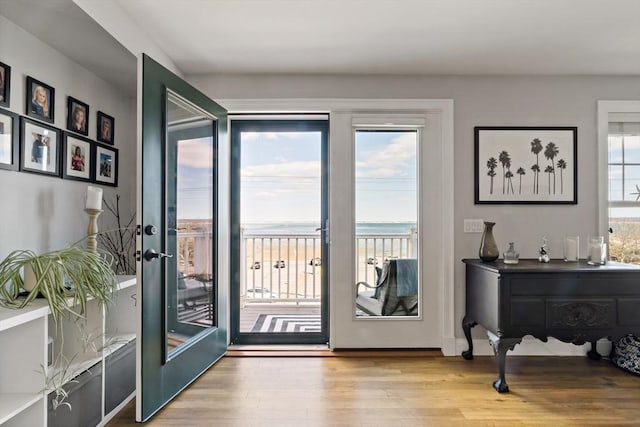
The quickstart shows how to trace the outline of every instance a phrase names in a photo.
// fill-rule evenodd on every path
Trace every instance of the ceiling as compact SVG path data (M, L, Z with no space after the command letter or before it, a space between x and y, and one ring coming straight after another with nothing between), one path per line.
M130 16L138 30L154 41L186 75L223 73L264 74L358 74L397 75L640 75L640 0L176 0L97 0L102 8L116 8ZM119 63L127 64L128 79L135 79L135 59L70 0L0 0L0 13L90 69L113 70L106 79L112 80L127 72L117 69ZM50 21L52 15L57 25L38 25Z

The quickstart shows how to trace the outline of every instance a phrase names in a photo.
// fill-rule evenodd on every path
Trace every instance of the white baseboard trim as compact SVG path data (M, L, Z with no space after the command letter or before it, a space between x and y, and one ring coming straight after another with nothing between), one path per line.
M441 351L444 356L452 356L461 355L458 351L458 347L457 338L453 336L443 337L441 345Z
M522 356L584 356L591 348L591 344L585 344L580 346L562 342L550 337L546 343L532 337L528 336L523 338L522 342L515 346L514 350L507 352L507 355ZM494 354L488 339L474 338L473 343L474 349L473 354L476 356L493 356ZM443 340L443 347L442 351L445 356L460 356L462 352L468 349L468 345L466 339L462 338L457 338L455 344L455 354L450 354L450 351L445 352L445 340ZM597 347L598 352L603 356L608 356L611 348L611 344L607 339L598 340Z

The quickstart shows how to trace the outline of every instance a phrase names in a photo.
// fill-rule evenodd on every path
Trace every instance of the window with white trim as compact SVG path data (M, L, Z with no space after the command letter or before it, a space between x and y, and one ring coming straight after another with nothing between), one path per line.
M640 264L640 114L610 114L608 129L608 189L609 245L609 259L622 262Z

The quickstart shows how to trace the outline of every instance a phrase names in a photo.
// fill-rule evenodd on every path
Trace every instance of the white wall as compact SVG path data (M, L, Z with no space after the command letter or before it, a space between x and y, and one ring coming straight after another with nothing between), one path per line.
M115 118L115 148L119 149L119 184L117 188L103 186L105 198L112 199L116 193L121 195L125 212L132 212L135 207L136 135L135 128L135 93L123 93L0 15L0 61L12 66L10 105L10 110L21 115L25 115L25 80L28 75L55 87L55 127L64 130L66 126L66 102L69 95L90 105L89 139L96 140L96 113L99 109ZM0 170L0 260L15 249L29 249L39 252L59 248L82 238L86 233L88 219L83 210L87 183L28 173ZM101 220L103 229L111 226Z
M608 76L434 76L430 77L408 76L261 76L257 75L231 76L190 76L186 79L213 99L274 98L405 98L454 99L455 165L454 199L455 257L455 299L456 337L463 337L460 323L464 313L464 268L460 260L464 258L477 258L480 234L463 234L463 218L478 218L495 221L494 233L501 252L506 251L509 241L514 241L522 257L535 258L543 236L547 236L550 254L554 258L562 257L561 240L564 235L570 234L586 236L597 232L597 140L596 105L598 99L640 99L640 76L622 77ZM552 206L474 205L473 159L474 153L473 127L490 125L499 126L578 126L578 204ZM479 327L474 333L480 335Z

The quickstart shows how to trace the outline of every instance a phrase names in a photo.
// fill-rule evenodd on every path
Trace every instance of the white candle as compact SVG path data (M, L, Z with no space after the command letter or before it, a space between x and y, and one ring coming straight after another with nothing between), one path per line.
M591 244L590 247L590 258L592 262L596 263L600 263L602 260L602 245L600 244Z
M567 239L566 244L566 259L569 261L575 261L578 259L577 250L577 244L576 240L572 239Z
M85 208L87 209L91 209L102 210L102 195L103 191L101 188L90 186L88 186L87 189L86 199L86 203Z

